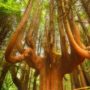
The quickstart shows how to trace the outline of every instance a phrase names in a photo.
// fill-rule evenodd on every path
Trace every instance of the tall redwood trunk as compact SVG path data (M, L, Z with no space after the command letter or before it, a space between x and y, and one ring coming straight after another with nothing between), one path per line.
M49 67L47 67L43 68L40 72L40 90L63 90L63 84L62 79L63 81L63 76L61 74L63 73L60 73L60 70L57 66L59 65L55 66L57 65L53 65L51 68L50 64Z

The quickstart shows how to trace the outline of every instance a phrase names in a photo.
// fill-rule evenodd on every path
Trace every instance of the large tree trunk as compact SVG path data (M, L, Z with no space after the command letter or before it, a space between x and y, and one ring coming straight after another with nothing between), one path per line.
M40 90L63 90L63 81L62 83L63 78L62 73L60 71L59 67L56 67L59 65L55 66L57 65L53 65L51 68L50 64L49 67L47 67L43 68L40 72Z

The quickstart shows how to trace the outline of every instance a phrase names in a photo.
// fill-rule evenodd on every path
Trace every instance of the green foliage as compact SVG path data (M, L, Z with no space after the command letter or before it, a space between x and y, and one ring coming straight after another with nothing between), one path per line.
M22 2L19 0L0 0L0 12L14 13L22 11L22 10L26 7L28 0L24 0L26 1L22 0Z
M8 72L5 78L2 89L0 90L17 90L17 89L14 84L12 80L10 72Z

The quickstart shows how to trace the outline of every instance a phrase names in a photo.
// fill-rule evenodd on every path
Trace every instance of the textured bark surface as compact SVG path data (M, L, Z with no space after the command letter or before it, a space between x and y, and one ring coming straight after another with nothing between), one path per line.
M63 85L62 78L63 80L62 72L60 72L60 70L58 66L56 65L50 67L50 64L49 67L43 68L40 72L40 90L63 90Z

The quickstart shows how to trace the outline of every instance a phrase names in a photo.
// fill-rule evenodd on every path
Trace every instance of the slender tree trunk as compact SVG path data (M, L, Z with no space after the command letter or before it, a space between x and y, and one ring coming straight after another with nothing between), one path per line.
M86 40L85 44L88 45L89 45L90 41L90 37L88 33L88 30L82 20L78 12L77 13L78 19L81 26L83 30L83 34L84 34Z
M34 79L33 86L33 90L37 90L37 83L36 85L37 78L39 74L40 73L36 70L34 74Z
M86 87L87 86L85 78L82 70L81 66L78 66L79 71L80 75L80 79L81 85L82 87Z
M82 69L87 83L87 85L90 85L90 70L89 69L87 70L86 71L85 66L82 65Z
M2 73L0 77L0 90L1 90L5 77L11 65L7 63L5 63L3 67Z
M12 15L10 19L8 18L11 16L7 15L9 14L3 13L1 14L0 15L0 49L2 46L2 44L8 33L9 33L10 29L12 29L12 18L13 20Z
M74 83L73 74L71 72L70 76L71 80L70 78L71 82L71 90L73 90L75 87Z
M17 86L18 90L23 90L22 87L22 81L21 80L17 78L17 73L15 68L14 66L11 68L11 72L13 83Z
M87 13L89 20L89 24L90 22L90 6L89 8L90 2L88 2L85 0L81 0L81 2L84 8L86 13Z
M79 79L78 77L79 73L77 69L74 70L72 76L73 74L73 79L75 87L73 88L80 88L80 84Z

